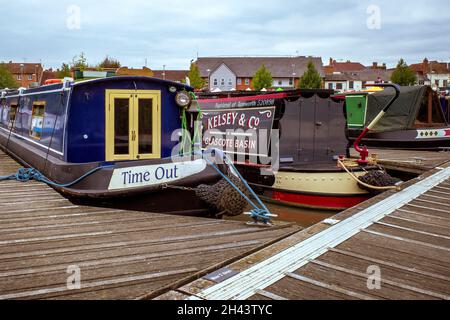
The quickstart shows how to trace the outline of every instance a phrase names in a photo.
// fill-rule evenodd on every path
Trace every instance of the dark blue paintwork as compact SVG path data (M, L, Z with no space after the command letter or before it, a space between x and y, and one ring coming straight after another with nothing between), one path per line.
M33 102L46 101L43 132L40 141L26 142L47 152L51 140L51 149L61 152L63 155L51 152L55 156L66 162L75 163L105 161L105 90L109 89L114 90L122 89L127 90L161 90L161 156L165 158L171 156L171 150L178 142L171 141L172 132L181 127L180 110L175 101L175 93L169 92L169 87L175 86L178 90L192 90L192 88L173 82L145 77L112 77L110 78L92 80L68 85L72 90L62 90L63 84L51 85L24 91L22 96L17 97L18 92L9 92L3 100L0 106L0 125L5 133L9 116L9 107L20 99L20 106L16 116L16 121L13 133L33 141L29 134ZM60 92L46 92L55 90Z

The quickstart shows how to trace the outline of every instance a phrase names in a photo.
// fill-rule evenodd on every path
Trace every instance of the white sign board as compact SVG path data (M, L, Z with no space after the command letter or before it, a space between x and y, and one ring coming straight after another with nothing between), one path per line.
M163 184L179 180L201 172L206 169L206 161L199 159L198 160L185 162L177 162L165 164L142 166L115 169L111 178L108 189L112 190L133 188Z

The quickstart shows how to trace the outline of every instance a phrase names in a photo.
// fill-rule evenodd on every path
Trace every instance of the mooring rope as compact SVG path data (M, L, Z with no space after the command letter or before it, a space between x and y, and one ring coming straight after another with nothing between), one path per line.
M400 190L400 186L385 186L383 187L371 185L364 182L359 179L355 174L351 172L343 162L342 160L338 159L338 162L341 167L357 182L363 186L369 189L380 191L395 190Z

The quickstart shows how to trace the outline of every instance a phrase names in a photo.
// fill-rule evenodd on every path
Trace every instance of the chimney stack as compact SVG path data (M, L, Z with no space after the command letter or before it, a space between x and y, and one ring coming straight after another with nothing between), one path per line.
M373 62L373 69L377 69L378 67L378 62Z

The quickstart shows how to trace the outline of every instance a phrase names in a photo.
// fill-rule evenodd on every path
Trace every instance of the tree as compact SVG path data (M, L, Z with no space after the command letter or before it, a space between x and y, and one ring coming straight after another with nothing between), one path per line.
M302 89L318 89L322 88L322 79L319 73L312 62L310 60L307 66L307 69L303 75L300 79L299 84L299 88Z
M89 67L88 63L87 65L87 60L85 56L84 52L80 52L82 53L78 56L75 56L72 60L72 68L76 69L80 71L84 71L88 69Z
M410 86L414 85L417 81L417 77L413 70L407 65L403 58L399 60L399 61L396 68L391 77L391 82L403 86Z
M11 73L4 64L0 64L0 88L16 88L19 86L18 85L14 79L12 74Z
M108 68L117 69L121 67L121 63L116 59L106 56L103 61L99 63L97 67L101 69Z
M260 69L256 72L253 78L253 86L256 91L260 91L264 88L269 88L273 86L273 80L272 76L270 72L265 66L266 65L262 65Z
M195 88L196 89L202 89L205 84L205 80L202 78L201 77L199 69L196 63L191 63L190 69L188 75L190 82L191 87Z
M66 77L70 77L72 76L70 66L68 64L64 63L63 63L60 70L58 70L57 75L59 79L62 79Z

